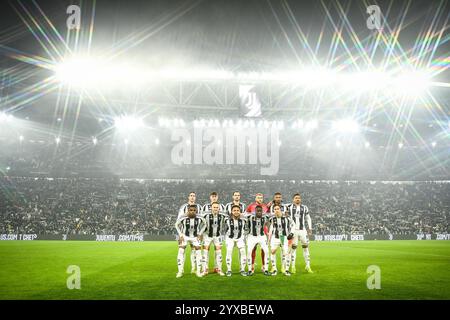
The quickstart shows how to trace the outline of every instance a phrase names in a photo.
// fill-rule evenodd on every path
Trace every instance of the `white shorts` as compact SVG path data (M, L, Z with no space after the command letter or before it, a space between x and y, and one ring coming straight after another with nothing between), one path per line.
M210 246L210 245L212 241L215 246L221 246L223 241L223 237L219 236L220 237L214 237L204 236L203 238L203 242L204 246Z
M226 246L228 250L233 249L235 244L239 249L244 248L245 248L245 244L244 237L238 239L234 239L227 237L226 240Z
M199 239L196 237L187 237L185 236L182 242L179 241L179 246L188 246L186 245L191 244L195 247L199 247L201 245Z
M277 238L273 236L270 242L271 250L275 250L277 247L281 247L284 252L287 252L288 250L288 241L286 236L284 242L282 245L280 238Z
M248 235L247 242L247 247L248 251L251 251L258 243L265 252L268 249L267 238L264 234L264 236L258 236Z
M293 230L294 238L291 240L293 240L292 244L296 246L298 246L298 242L300 241L301 245L305 245L305 246L309 244L309 241L306 230Z

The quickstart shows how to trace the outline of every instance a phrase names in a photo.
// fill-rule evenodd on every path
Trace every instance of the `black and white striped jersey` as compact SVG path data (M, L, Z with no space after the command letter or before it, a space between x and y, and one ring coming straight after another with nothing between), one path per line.
M287 211L287 206L285 204L281 203L280 206L281 211L283 215L285 215ZM273 209L274 204L273 201L269 208L269 212L270 216L274 216L275 215Z
M262 218L258 218L254 215L249 215L247 218L247 226L249 234L253 236L264 236L264 225L269 221L269 217L267 216L263 216Z
M176 222L175 226L179 235L183 235L189 237L196 237L202 235L205 230L206 226L205 220L204 219L200 217L190 218L186 216L187 217L183 217Z
M178 212L178 216L177 219L179 219L185 216L187 216L188 211L188 207L191 205L188 203L184 203L180 208ZM195 204L197 207L197 215L202 215L202 206L199 204Z
M290 218L294 221L296 230L304 230L306 227L306 220L310 223L309 210L307 206L302 204L298 206L299 205L293 204L289 204L288 207L288 214ZM310 224L309 226L311 228Z
M238 239L243 238L246 232L246 225L247 223L245 218L241 218L235 219L232 217L228 217L226 220L226 234L228 238L234 239Z
M274 216L270 218L269 222L270 224L270 228L269 233L271 233L275 238L279 238L282 236L288 236L291 232L294 226L294 223L290 217L283 216L279 218L278 218Z
M202 208L202 210L203 214L205 214L212 211L211 208L212 204L210 203L205 204ZM220 212L224 212L225 210L225 205L221 204L219 204L219 210Z
M225 222L228 217L224 214L222 213L214 214L210 212L208 212L202 217L205 221L206 225L205 233L203 233L209 237L218 237L224 234L226 226Z
M230 202L226 204L225 207L224 211L226 211L230 216L231 214L231 209L234 204L233 202ZM246 206L244 203L239 202L239 204L241 212L245 212Z

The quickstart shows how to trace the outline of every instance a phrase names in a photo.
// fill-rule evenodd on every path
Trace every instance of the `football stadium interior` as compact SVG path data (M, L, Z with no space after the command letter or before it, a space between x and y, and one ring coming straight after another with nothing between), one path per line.
M29 1L13 0L0 3L0 241L0 276L0 299L450 299L450 39L450 3L443 1L377 1L380 15L364 1L155 1ZM180 209L193 191L198 204L209 204L211 192L217 192L220 204L230 203L234 192L239 190L243 204L251 204L259 192L269 204L278 191L284 204L291 203L298 192L312 219L312 232L309 236L312 273L306 273L300 246L297 255L297 272L291 276L263 277L259 247L254 277L241 278L238 272L240 255L234 250L232 278L211 273L201 278L191 274L190 246L186 248L185 276L176 279L179 236L175 227ZM81 290L72 290L66 286L69 265L81 268ZM372 290L367 282L371 265L381 269L381 287ZM216 258L211 249L210 264Z

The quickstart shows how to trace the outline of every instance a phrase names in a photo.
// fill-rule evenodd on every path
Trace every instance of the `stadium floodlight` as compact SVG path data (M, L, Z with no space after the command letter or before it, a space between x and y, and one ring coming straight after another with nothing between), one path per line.
M155 140L155 144L158 145L160 144L160 141L157 137Z
M125 144L127 145L129 143L129 139L125 138L124 141Z
M357 122L351 119L343 119L341 120L335 121L333 124L333 129L336 131L344 133L355 133L359 132L359 126Z
M114 124L116 128L120 131L133 131L137 129L142 128L144 125L143 120L144 119L133 116L119 116L121 117L116 117L114 120ZM164 123L166 122L162 119L160 123Z
M366 141L365 143L365 147L366 149L370 147L370 143Z
M311 140L308 140L306 146L307 144L308 149L309 148L313 145L312 144Z
M374 70L365 71L349 74L341 75L337 84L343 87L344 89L361 91L368 90L374 90L379 89L386 85L389 79L387 74L381 71Z
M161 127L166 127L167 120L164 118L160 118L162 117L158 118L158 125Z
M398 148L401 149L402 149L404 145L401 141L398 145Z
M415 96L422 94L430 85L430 77L427 73L420 71L413 71L411 72L404 72L399 76L392 80L391 85L394 90L397 91Z
M281 146L282 144L282 143L279 139L278 141L278 146Z
M0 112L0 122L8 122L12 120L13 118L13 116L9 114L3 113L5 112Z
M19 140L21 143L24 139L24 136L22 135L19 136Z
M98 141L96 137L93 137L92 142L95 146L96 145Z
M98 67L102 64L95 59L90 57L81 57L81 56L65 60L55 67L55 75L56 79L62 82L78 86L88 86L93 84L96 82L101 82L101 71Z
M437 144L434 140L431 144L432 147L435 148Z
M56 137L55 140L56 144L59 144L61 141L60 137Z
M292 123L291 128L294 129L303 129L304 125L304 121L300 119L299 119L297 120L296 120Z
M305 125L305 129L309 131L317 128L318 126L318 121L316 120L309 120Z
M340 141L336 141L336 147L339 148L341 147L341 142Z

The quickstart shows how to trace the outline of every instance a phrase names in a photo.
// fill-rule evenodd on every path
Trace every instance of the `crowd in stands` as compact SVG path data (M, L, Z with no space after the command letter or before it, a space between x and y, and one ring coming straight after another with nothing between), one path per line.
M428 182L415 182L407 183L314 181L248 180L128 180L113 178L54 178L12 177L2 176L0 180L0 233L53 234L145 234L162 235L175 234L174 226L179 207L186 202L189 192L195 191L197 195L197 203L204 204L208 202L210 192L217 190L221 203L230 202L233 191L240 191L242 196L241 201L247 204L254 201L254 195L261 191L265 196L265 201L269 202L275 192L282 192L284 204L290 202L292 195L297 192L302 193L303 203L309 207L313 223L313 233L318 234L349 234L353 233L376 234L442 233L449 232L450 210L450 183Z

